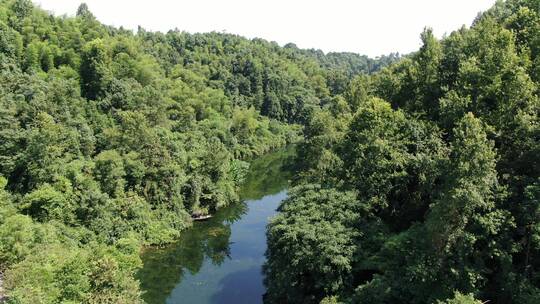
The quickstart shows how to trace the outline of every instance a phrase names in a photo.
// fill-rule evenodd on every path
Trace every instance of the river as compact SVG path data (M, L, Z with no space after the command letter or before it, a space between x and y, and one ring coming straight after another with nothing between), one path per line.
M280 202L287 197L288 181L292 175L290 170L294 147L285 149L265 155L251 162L250 169L240 193L242 199L240 203L221 209L208 221L196 223L183 233L179 241L163 248L147 248L142 255L144 265L138 275L146 302L151 304L174 303L192 303L203 304L208 303L235 304L248 303L252 304L261 303L265 289L263 284L262 267L265 260L266 240L266 226L270 217L274 215Z

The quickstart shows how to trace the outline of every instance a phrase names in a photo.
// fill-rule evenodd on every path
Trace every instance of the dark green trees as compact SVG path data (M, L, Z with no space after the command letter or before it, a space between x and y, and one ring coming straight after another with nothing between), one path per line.
M302 171L296 181L298 189L318 188L317 193L297 191L283 206L283 211L270 226L267 269L268 303L476 303L487 301L491 303L536 303L540 299L537 237L538 219L539 138L538 134L539 90L535 64L538 60L539 1L508 0L499 2L490 10L477 18L471 28L463 28L438 41L429 29L420 34L423 44L419 51L371 76L359 77L342 90L343 95L313 114L306 128L306 141L300 147L299 155ZM316 255L315 250L302 238L290 238L299 231L313 231L326 225L327 217L314 216L303 222L291 222L297 217L303 219L305 200L317 201L319 211L331 206L343 216L326 212L338 221L333 227L351 227L332 239L318 238L318 249L334 245L337 240L353 240L341 253L354 252L345 258L347 268L337 276L321 274L320 268L291 267L285 261L290 257ZM332 202L320 200L326 191L351 192L356 196L353 209L341 210ZM356 218L352 227L341 218ZM299 275L310 284L295 283ZM343 206L351 206L350 200L341 197ZM326 260L322 257L310 264L319 265ZM348 107L338 106L340 99L345 99ZM288 286L279 285L283 280Z
M268 289L266 300L273 303L309 303L321 298L328 294L333 294L348 286L351 279L357 233L353 228L358 224L359 216L358 212L360 207L353 192L340 192L334 189L322 189L319 185L299 186L292 190L289 197L282 204L278 210L282 213L271 221L268 232L269 247L267 253L269 261L264 267L267 274L266 282Z
M106 86L111 77L109 69L110 61L109 56L102 40L93 40L84 47L81 59L80 75L81 79L81 94L88 99L94 100L98 97L103 97Z
M92 14L86 4L81 4L74 17L55 17L36 7L29 0L0 0L0 268L4 274L6 291L12 303L138 303L140 292L133 274L140 265L138 250L141 245L162 244L173 241L191 223L192 213L209 213L239 200L238 187L243 180L248 164L243 160L300 140L301 123L307 123L321 106L333 103L329 83L337 91L345 89L350 77L368 70L367 63L381 66L387 63L352 54L327 55L295 48L285 48L261 39L250 40L234 35L217 33L191 34L176 31L153 33L140 29L137 33L101 24ZM338 98L333 111L348 107L344 100ZM345 129L343 123L335 129Z
M93 16L89 9L88 5L85 3L81 3L77 9L76 14L77 17L87 18Z

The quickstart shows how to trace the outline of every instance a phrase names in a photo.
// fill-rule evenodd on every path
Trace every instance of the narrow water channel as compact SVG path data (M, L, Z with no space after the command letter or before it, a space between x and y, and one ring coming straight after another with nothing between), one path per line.
M265 292L262 274L262 266L265 260L266 240L265 232L268 219L274 215L279 204L287 195L287 185L292 173L288 170L295 149L291 147L286 149L268 154L255 160L251 164L250 171L241 190L242 202L220 210L208 221L195 223L193 227L185 231L178 242L163 248L151 248L145 251L142 256L144 267L138 274L144 294L143 298L150 304L173 303L195 303L199 304L212 303L234 304L249 303L262 303L262 296Z

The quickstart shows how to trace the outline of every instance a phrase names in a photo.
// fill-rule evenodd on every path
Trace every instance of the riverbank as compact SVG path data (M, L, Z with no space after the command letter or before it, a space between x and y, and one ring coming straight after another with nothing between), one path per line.
M262 303L262 296L265 292L261 270L265 260L266 240L265 229L269 218L274 215L279 204L287 195L288 181L292 175L290 162L295 153L294 145L284 149L269 153L253 160L240 192L241 202L220 209L207 221L198 222L184 231L176 243L159 247L148 247L141 254L144 264L137 276L145 293L143 297L149 304L175 303L179 302L209 304L218 303Z

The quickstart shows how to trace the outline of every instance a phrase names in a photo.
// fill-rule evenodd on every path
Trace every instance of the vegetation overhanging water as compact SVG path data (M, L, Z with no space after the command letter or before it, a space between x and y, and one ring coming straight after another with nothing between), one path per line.
M294 147L287 148L265 155L253 161L241 191L242 202L219 210L210 220L196 223L183 233L179 241L164 248L148 248L143 254L144 267L139 273L145 300L150 303L262 303L262 296L265 291L262 281L261 267L265 259L266 242L265 231L268 218L275 214L276 208L286 196L288 180L291 176L290 165L291 157L294 153Z

